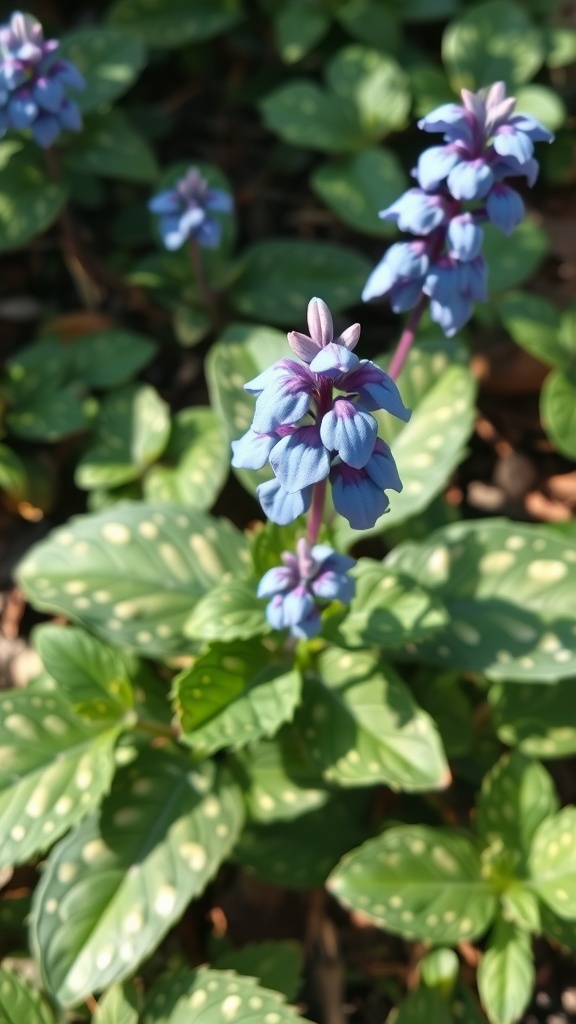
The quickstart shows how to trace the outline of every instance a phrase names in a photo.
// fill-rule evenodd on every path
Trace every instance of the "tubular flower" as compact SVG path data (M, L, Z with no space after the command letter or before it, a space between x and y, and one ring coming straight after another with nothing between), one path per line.
M231 213L233 206L232 196L222 189L211 188L197 168L192 168L170 189L164 190L152 197L148 204L149 209L158 216L158 226L165 248L172 251L181 248L187 239L195 237L200 245L206 248L216 248L220 243L222 231L221 223L209 214L215 212Z
M296 554L284 551L281 556L283 564L269 570L260 581L257 593L259 598L270 598L265 614L272 628L279 630L288 628L293 636L303 640L317 635L321 627L320 611L316 602L338 600L347 605L354 595L355 582L347 573L355 564L354 559L337 553L328 546L320 544L310 547L305 539L299 539Z
M0 26L0 139L11 128L18 130L30 129L34 141L43 148L50 147L63 130L80 131L82 127L82 118L77 104L67 96L68 89L81 90L85 88L85 80L73 63L58 56L59 43L55 40L44 40L42 25L33 16L16 11L12 14L8 23Z
M252 426L242 437L233 443L233 465L238 468L261 469L268 460L276 478L258 487L259 500L268 518L279 524L287 524L309 509L314 485L326 480L331 481L334 507L354 525L372 526L388 506L385 488L401 491L402 487L390 449L377 436L378 424L371 412L383 409L406 422L410 417L394 381L372 361L359 359L353 351L360 334L360 325L354 325L335 338L329 309L321 299L313 298L308 307L309 336L291 331L287 340L301 361L282 359L245 385L245 390L257 396Z
M392 308L397 313L413 308L424 294L430 298L430 315L450 337L471 318L474 301L487 301L487 268L482 252L484 234L481 224L487 220L508 236L524 218L524 204L519 194L504 181L511 177L524 177L530 187L537 178L538 164L534 157L534 142L553 141L553 135L533 117L514 113L516 100L506 96L505 84L500 82L476 94L462 89L462 105L448 103L434 110L417 123L424 132L444 132L444 145L430 147L423 152L413 173L418 184L380 214L381 218L396 222L399 228L419 237L416 241L396 243L390 247L368 280L363 293L365 302L377 296L389 295Z

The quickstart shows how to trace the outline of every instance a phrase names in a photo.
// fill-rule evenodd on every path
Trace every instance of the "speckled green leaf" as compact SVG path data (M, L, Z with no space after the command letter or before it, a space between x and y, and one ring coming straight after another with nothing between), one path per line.
M55 442L85 429L88 424L88 409L79 386L70 385L59 390L40 389L25 401L19 403L6 414L6 422L12 432L27 441Z
M52 181L49 176L40 151L31 146L22 146L12 141L0 143L0 252L20 247L48 228L61 211L67 199L67 190L63 184Z
M293 326L301 321L312 296L320 295L334 313L360 301L361 293L371 268L367 260L352 249L333 243L294 239L261 242L248 248L244 255L242 273L230 296L234 308L246 316L259 316L274 324Z
M95 441L78 462L75 473L75 481L78 487L87 490L105 487L112 488L138 479L149 465L159 457L165 449L170 433L170 409L151 385L129 385L106 396L102 403L95 426Z
M195 641L209 642L215 640L221 641L242 640L270 632L270 627L266 619L264 601L257 597L255 580L233 580L215 587L197 602L184 627L184 633Z
M138 1024L138 1012L134 992L128 992L122 985L116 984L110 987L100 1001L93 1019L93 1024Z
M297 1024L305 1019L286 1004L279 993L260 986L255 979L238 975L233 971L208 969L204 967L192 972L180 972L159 980L150 994L144 1011L143 1024L189 1024L192 1010L194 1024L227 1024L232 1020L238 1024Z
M129 89L144 66L145 62L145 51L141 41L137 36L111 27L91 26L66 35L60 41L60 54L75 64L84 76L86 81L86 89L73 94L83 113L109 104Z
M0 966L0 1021L4 1024L55 1024L55 1018L53 1012L38 992L22 977L13 971Z
M529 935L508 922L499 919L490 940L489 945L482 957L478 972L478 987L481 1000L491 1024L511 1024L521 1018L531 998L535 979L535 969Z
M300 735L308 741L310 754L321 770L326 781L343 786L363 786L384 783L393 789L416 791L443 787L451 780L439 735L431 718L418 707L404 683L391 666L380 665L374 656L365 652L346 652L337 648L329 648L319 657L318 676L306 677L302 703L293 719Z
M393 570L406 573L442 599L449 612L449 623L432 641L417 645L416 657L435 664L484 673L493 680L550 683L576 674L576 652L574 646L576 631L576 611L572 597L576 583L576 553L559 532L544 526L512 523L501 518L457 523L437 531L424 543L401 545L384 560Z
M495 684L490 691L489 698L495 717L495 723L500 740L510 746L517 746L526 755L538 758L551 758L566 757L576 753L576 686L573 678L556 682L554 686L531 684L508 686L504 683Z
M576 369L568 370L553 370L545 380L541 391L540 402L541 419L548 435L558 451L569 459L576 459Z
M114 769L114 746L120 728L119 724L97 725L78 718L57 691L30 694L25 691L4 692L0 697L0 826L3 838L0 854L0 867L23 862L48 848L75 823L96 807L109 787Z
M122 329L112 329L76 338L68 348L72 372L90 387L97 389L106 389L125 384L143 368L152 358L156 351L156 345L152 340L136 332Z
M284 83L265 97L261 103L262 116L267 127L276 133L285 141L293 145L331 153L353 152L363 147L363 135L356 108L351 100L343 100L314 82L302 78Z
M244 789L249 817L252 821L266 823L291 820L326 803L330 796L328 788L321 776L320 771L310 754L308 741L293 725L289 724L282 727L273 740L261 740L244 748L235 755L234 760L237 775Z
M242 0L189 0L116 0L109 13L111 23L136 33L148 44L155 47L176 48L190 43L203 41L221 33L234 26L242 17Z
M316 193L337 215L344 223L364 233L388 238L396 233L396 227L389 222L379 218L378 213L394 202L406 187L406 178L396 156L392 151L381 148L369 148L352 156L320 165L312 174L311 183Z
M494 293L523 284L536 270L546 256L549 246L548 236L542 228L532 220L526 218L510 236L506 237L493 225L487 224L483 226L484 234L484 255L488 263L488 284L490 292Z
M419 939L433 943L451 944L481 936L492 920L496 905L496 897L482 876L478 851L469 838L450 830L408 825L391 828L345 856L331 876L328 885L333 894L346 905L360 911L386 930L411 939Z
M138 761L120 771L100 814L89 818L59 844L50 855L34 898L31 925L33 946L50 989L63 1006L79 1004L90 993L129 976L154 949L194 896L201 893L233 846L242 824L242 806L238 789L225 774L217 779L214 764L193 767L186 757L147 749Z
M155 182L158 176L158 169L155 156L147 141L133 126L126 115L120 109L113 109L104 114L92 114L86 119L84 130L70 141L64 161L65 165L75 172L94 174L117 179L148 184Z
M561 918L575 919L576 915L576 807L566 807L557 814L549 817L542 822L535 834L529 864L529 870L532 887L540 899L556 914Z
M327 66L327 80L334 93L341 101L354 103L365 141L376 141L392 131L398 131L405 127L411 101L407 76L397 61L377 50L353 44L337 52Z
M530 760L517 751L502 757L484 778L479 798L477 824L480 834L487 843L499 838L503 841L508 851L518 852L521 862L529 850L534 833L544 819L558 810L558 799L552 778L539 762Z
M494 81L504 80L510 88L529 81L538 70L544 60L545 52L543 36L530 17L520 6L506 0L490 0L463 13L447 27L444 34L442 48L443 60L454 91L458 91L463 87L474 89L491 85Z
M298 943L291 941L281 941L275 940L248 944L239 949L233 949L218 956L213 965L217 970L233 970L242 975L254 978L264 987L278 991L288 1000L294 1000L300 990L302 969L302 950Z
M184 637L182 629L196 601L228 574L243 576L249 559L245 537L230 524L178 506L126 502L96 514L77 517L31 549L19 567L18 576L20 584L31 603L42 610L63 614L104 638L152 656L190 653L191 641ZM69 590L74 580L87 584L88 606Z
M179 411L172 419L170 437L162 458L162 464L151 468L147 473L143 482L145 500L180 502L190 508L205 510L212 506L228 475L231 453L224 426L215 412L209 407L193 407Z
M207 756L223 747L240 748L251 740L273 735L284 722L291 719L300 696L301 680L298 671L292 668L290 663L274 660L260 642L238 642L225 644L215 644L188 669L179 675L174 682L175 703L183 734L182 739L201 756Z

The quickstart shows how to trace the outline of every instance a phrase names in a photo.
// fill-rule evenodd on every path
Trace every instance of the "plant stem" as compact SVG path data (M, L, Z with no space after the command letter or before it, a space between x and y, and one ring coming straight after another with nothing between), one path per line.
M95 281L90 261L78 236L76 228L67 206L64 207L58 217L60 227L62 248L64 260L73 279L80 297L86 308L92 309L97 306L101 297L100 291ZM49 147L44 151L47 168L53 181L61 182L61 173L58 155L55 149Z
M409 317L396 349L392 357L388 373L391 378L396 380L400 374L415 338L419 323L425 307L427 296L422 295L417 304L412 311Z
M200 246L196 238L192 235L188 241L188 248L191 262L198 287L206 310L210 317L214 331L218 333L220 326L220 316L216 294L209 285L206 275Z
M308 522L307 539L310 546L316 545L323 519L325 501L327 486L327 479L313 485L313 493L310 514Z
M134 726L135 730L157 737L165 738L173 741L177 738L174 731L170 726L166 726L160 723L155 722L142 719L137 719Z

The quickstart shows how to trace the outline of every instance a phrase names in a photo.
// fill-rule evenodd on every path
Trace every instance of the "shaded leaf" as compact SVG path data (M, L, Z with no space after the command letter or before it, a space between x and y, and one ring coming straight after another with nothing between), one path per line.
M540 401L541 418L546 431L559 452L572 460L576 458L576 368L570 371L556 370L552 371L545 380L541 390Z
M12 250L25 244L49 227L64 207L67 199L67 189L62 183L51 181L40 152L33 145L25 146L13 141L2 141L0 145L0 251Z
M86 120L83 132L69 142L63 163L73 171L94 174L115 179L146 183L155 182L158 176L158 169L155 156L146 139L136 130L123 112L118 109L113 109L103 114L92 113Z
M194 1015L194 1024L226 1024L232 1019L238 1024L253 1024L256 1020L265 1021L269 1024L297 1024L304 1019L285 1003L282 997L276 992L263 988L252 978L243 977L231 971L221 971L205 968L191 972L171 974L158 982L150 994L143 1017L143 1024L189 1024L191 1007Z
M338 161L333 161L320 165L312 174L311 183L316 193L336 214L343 222L362 232L378 236L389 237L396 233L396 227L389 222L379 218L379 212L394 202L406 187L406 178L394 152L381 148L368 148L357 154Z
M474 90L503 79L511 89L531 79L541 66L545 56L544 41L541 33L530 17L522 8L507 0L491 0L463 13L447 27L443 37L442 50L443 60L454 91L458 92L463 87Z
M497 732L501 741L511 746L517 746L526 755L538 758L553 758L569 756L576 753L576 725L570 724L576 721L576 687L573 679L557 681L554 686L533 684L508 686L504 683L495 684L490 690L489 699L495 714Z
M129 89L145 65L145 51L140 38L112 27L92 26L65 35L60 41L60 54L75 64L84 76L86 83L86 89L73 95L75 100L84 113L109 104Z
M145 500L181 502L190 508L204 510L212 506L228 474L231 454L224 428L218 416L211 408L193 407L179 411L172 419L170 437L162 459L162 465L152 467L147 473L143 482Z
M288 1000L295 1000L301 983L302 963L302 951L298 943L287 941L270 941L248 944L239 949L234 949L218 956L214 963L214 967L219 970L233 970L241 975L256 978L263 987L278 991Z
M266 823L291 820L326 803L330 794L317 766L310 754L308 740L302 737L293 725L285 725L271 741L262 740L249 745L235 755L233 763L240 782L244 790L249 817L252 821Z
M225 31L234 26L242 17L242 0L197 0L191 5L189 0L116 0L109 13L111 23L139 34L145 42L152 46L169 48L180 47L192 42L200 42Z
M25 979L15 972L0 966L0 1019L3 1024L44 1024L55 1024L54 1014L42 997Z
M479 798L477 823L480 834L488 844L497 838L502 840L508 852L512 851L517 854L522 863L529 851L534 834L543 820L558 810L558 799L552 777L538 761L531 761L517 751L502 757L484 778Z

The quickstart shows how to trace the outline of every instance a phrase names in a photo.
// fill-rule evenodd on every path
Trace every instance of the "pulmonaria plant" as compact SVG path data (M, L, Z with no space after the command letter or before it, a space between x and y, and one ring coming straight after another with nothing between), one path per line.
M165 248L171 251L181 248L188 239L195 238L200 246L207 248L217 248L221 241L222 227L218 220L209 214L216 212L231 213L233 206L232 196L223 189L211 188L206 180L197 168L191 168L172 188L161 191L149 201L148 207L158 218L158 226Z
M12 14L8 23L0 27L0 139L11 128L18 130L29 129L35 142L43 148L50 148L63 130L79 132L83 126L78 104L68 97L68 90L81 90L85 88L85 79L73 63L58 56L59 44L57 40L45 40L41 24L31 15L17 11Z
M364 301L387 294L396 313L422 306L430 298L430 314L449 337L453 335L471 318L473 301L487 301L487 267L482 251L484 233L480 224L488 220L508 236L524 218L524 204L519 193L505 182L510 178L523 177L531 187L538 175L538 164L534 156L534 142L553 140L553 135L533 117L514 113L516 100L506 96L505 83L500 82L476 94L462 89L462 105L451 103L440 106L417 123L426 132L443 132L445 144L431 147L423 152L413 173L418 184L380 214L383 219L395 221L401 230L419 236L415 241L398 243L391 246L368 280L363 293Z
M258 396L252 426L233 446L233 465L238 468L261 469L268 459L276 478L258 486L258 498L269 520L282 525L288 524L310 509L315 488L322 508L327 480L331 483L334 507L355 529L371 528L389 505L385 489L400 491L402 486L393 456L388 446L377 436L378 425L372 411L385 410L405 421L410 418L394 380L371 360L359 360L352 350L359 340L360 326L356 323L335 338L330 310L321 299L313 298L308 307L309 336L296 332L288 333L288 342L300 361L284 358L246 384L244 389Z

